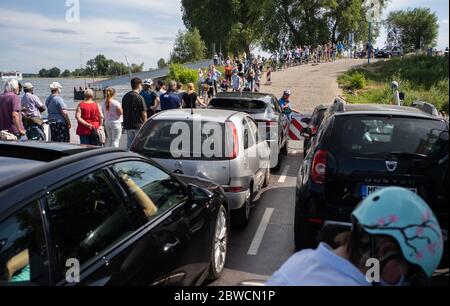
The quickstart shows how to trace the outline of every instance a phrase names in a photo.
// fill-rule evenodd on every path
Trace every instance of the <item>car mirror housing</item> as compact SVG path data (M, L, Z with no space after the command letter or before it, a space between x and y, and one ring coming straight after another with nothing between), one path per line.
M208 201L213 198L214 194L208 191L193 184L189 184L188 187L188 191L190 199L194 202L204 202Z

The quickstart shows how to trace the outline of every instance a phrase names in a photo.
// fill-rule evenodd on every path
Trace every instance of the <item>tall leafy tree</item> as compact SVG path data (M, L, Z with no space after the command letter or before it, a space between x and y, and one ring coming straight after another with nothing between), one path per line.
M429 8L414 8L416 9L411 9L391 12L386 21L388 28L388 32L392 35L397 36L397 40L401 42L403 48L410 49L422 49L428 47L435 47L438 35L439 27L438 18L435 12L433 14Z
M171 55L171 62L183 63L193 61L204 59L206 50L206 46L202 38L198 29L195 28L185 32L179 31L175 41L174 49Z

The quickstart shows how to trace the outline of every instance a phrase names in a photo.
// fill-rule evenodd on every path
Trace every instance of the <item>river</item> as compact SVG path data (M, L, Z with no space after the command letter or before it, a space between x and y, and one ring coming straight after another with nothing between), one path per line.
M63 86L61 95L69 109L76 108L78 101L74 101L74 88L85 87L85 80L81 78L24 78L21 82L22 85L27 82L31 82L34 87L34 93L44 102L50 94L50 90L49 85L53 82L57 81ZM129 85L125 84L126 85L122 85L112 86L116 89L117 95L117 100L121 101L122 98L130 89ZM0 81L0 90L3 91L4 82ZM86 84L92 83L92 79L86 79ZM20 94L23 95L23 92Z

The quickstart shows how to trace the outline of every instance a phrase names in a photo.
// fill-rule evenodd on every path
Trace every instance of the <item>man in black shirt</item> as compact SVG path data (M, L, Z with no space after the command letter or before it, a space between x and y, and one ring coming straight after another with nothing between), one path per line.
M147 119L147 109L144 98L140 94L142 87L142 80L138 78L132 78L131 83L132 91L128 92L122 99L123 116L123 126L127 133L127 149L129 150L134 139L140 127L144 124Z

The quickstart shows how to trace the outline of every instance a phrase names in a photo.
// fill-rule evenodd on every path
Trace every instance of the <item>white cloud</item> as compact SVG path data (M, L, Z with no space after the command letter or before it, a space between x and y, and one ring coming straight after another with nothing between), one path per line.
M35 13L23 12L3 8L0 20L1 27L0 44L8 46L2 48L2 55L0 59L0 69L19 69L25 72L33 72L43 67L57 66L63 68L73 69L80 66L80 48L83 48L83 62L97 54L101 53L110 58L124 62L124 54L128 55L130 61L136 63L145 62L147 67L155 67L157 59L168 56L172 48L173 41L160 41L161 33L175 36L178 29L165 26L159 28L155 27L152 31L146 31L138 22L134 22L131 18L119 20L115 18L98 18L92 19L84 18L78 23L66 23L63 17L59 20ZM160 1L150 1L154 8L162 8ZM134 0L129 0L124 3L137 2ZM107 2L118 2L113 0Z

